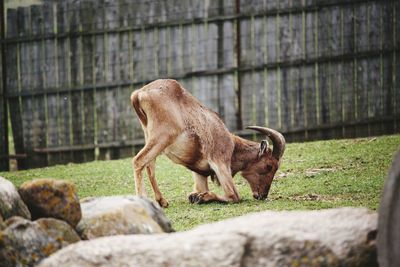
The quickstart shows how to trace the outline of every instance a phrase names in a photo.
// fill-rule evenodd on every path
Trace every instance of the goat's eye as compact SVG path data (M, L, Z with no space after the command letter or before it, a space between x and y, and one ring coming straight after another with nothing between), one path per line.
M259 174L263 176L264 176L270 173L272 169L272 165L266 165L268 166L264 166L266 167L262 169Z

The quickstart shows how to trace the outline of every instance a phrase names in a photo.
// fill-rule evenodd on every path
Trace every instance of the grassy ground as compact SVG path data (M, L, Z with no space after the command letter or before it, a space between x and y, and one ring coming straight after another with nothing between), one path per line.
M268 201L258 201L253 199L248 185L238 174L234 179L243 200L237 204L222 204L192 205L188 203L187 196L192 190L192 184L191 173L183 167L173 164L163 156L157 160L156 174L161 190L171 205L165 211L176 230L184 230L189 229L199 224L211 222L252 212L267 210L318 209L345 206L362 206L377 210L383 184L394 154L400 144L400 135L373 138L324 141L288 144L284 157L283 163L272 185ZM132 194L134 190L130 159L103 162L98 161L84 164L72 164L24 171L0 173L0 176L6 177L18 185L27 180L48 177L73 181L77 185L79 197L126 194ZM211 185L211 189L221 193L221 188ZM148 192L152 193L147 184Z

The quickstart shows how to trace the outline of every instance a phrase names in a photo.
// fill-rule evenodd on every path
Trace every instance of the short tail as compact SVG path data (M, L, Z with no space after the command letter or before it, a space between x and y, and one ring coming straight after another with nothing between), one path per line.
M147 125L147 117L143 110L142 108L141 110L139 99L139 93L138 91L134 91L131 95L131 103L142 124L145 126Z

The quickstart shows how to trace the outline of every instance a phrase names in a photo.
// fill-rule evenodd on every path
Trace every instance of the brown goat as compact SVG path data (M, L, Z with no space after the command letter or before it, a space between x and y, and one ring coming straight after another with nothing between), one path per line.
M250 185L254 198L261 200L267 197L273 178L278 167L285 148L285 139L279 132L264 127L252 126L247 128L266 134L271 140L273 144L273 151L268 146L268 142L264 140L261 144L241 138L230 133L217 114L204 106L175 80L167 79L153 81L140 89L133 92L131 96L131 102L138 116L144 131L146 144L140 152L133 158L132 162L134 171L136 194L140 196L146 196L146 191L143 183L142 172L145 167L154 192L156 201L163 207L167 207L168 203L164 198L158 187L155 177L155 165L156 157L162 153L174 162L182 165L192 170L194 181L194 191L189 196L189 202L194 203L204 203L212 201L229 202L236 202L240 199L232 177L240 171ZM225 195L221 196L209 191L207 178L209 175L222 186Z

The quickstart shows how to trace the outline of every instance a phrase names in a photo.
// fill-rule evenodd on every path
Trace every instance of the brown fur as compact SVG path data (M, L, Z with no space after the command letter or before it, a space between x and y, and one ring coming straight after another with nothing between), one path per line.
M134 169L136 190L137 195L146 195L142 179L142 170L146 167L151 183L156 199L164 208L169 204L163 197L155 181L154 172L155 159L159 154L163 153L176 163L183 165L192 170L195 182L194 191L188 199L193 203L200 203L212 201L238 201L239 197L232 178L237 172L242 171L244 177L248 180L256 198L265 198L267 194L274 175L279 165L279 158L273 157L270 149L259 155L260 144L255 142L243 139L230 133L218 115L204 106L180 85L176 80L157 80L132 93L131 102L138 116L145 134L146 144L142 150L132 160ZM225 193L223 197L208 191L207 179L210 175L217 178ZM276 149L284 149L284 141L283 137L283 146Z

